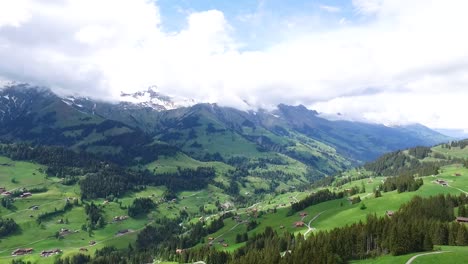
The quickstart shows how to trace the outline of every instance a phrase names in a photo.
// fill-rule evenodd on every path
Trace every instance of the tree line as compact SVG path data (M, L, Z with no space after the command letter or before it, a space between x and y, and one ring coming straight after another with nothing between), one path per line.
M388 192L396 190L399 192L397 193L406 192L410 192L418 190L423 184L423 180L421 178L417 179L416 180L413 176L407 175L399 175L401 176L391 177L387 177L383 184L381 184L379 188L381 191Z
M343 192L335 193L337 192L332 192L327 189L325 189L311 194L305 198L291 205L291 211L293 212L297 212L306 208L313 205L321 203L327 201L338 199L340 199L344 197L344 193Z

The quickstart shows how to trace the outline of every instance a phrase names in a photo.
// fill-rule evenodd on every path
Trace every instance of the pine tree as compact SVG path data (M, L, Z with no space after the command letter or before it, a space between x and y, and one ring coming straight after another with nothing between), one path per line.
M465 217L467 216L467 212L465 211L467 211L465 205L461 205L459 206L458 215L460 217Z
M432 251L433 249L433 242L431 238L427 233L424 237L423 246L423 250L428 251Z
M465 226L464 225L460 225L458 229L456 240L456 244L459 246L464 246L468 245L468 233Z
M377 188L374 194L375 198L382 197L381 191L378 189Z

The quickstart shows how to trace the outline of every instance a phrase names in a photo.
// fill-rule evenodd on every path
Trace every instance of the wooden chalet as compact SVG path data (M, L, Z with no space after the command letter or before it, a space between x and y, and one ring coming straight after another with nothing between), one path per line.
M62 236L63 236L73 233L70 229L65 228L61 228L59 232L59 235Z
M299 222L295 222L294 225L296 228L300 227L304 227L305 223L302 221L297 221Z
M124 230L119 230L116 235L123 235L130 232L130 230L128 229L122 229Z
M118 222L123 221L129 218L127 217L129 216L115 216L113 219L114 222Z
M19 248L17 249L12 252L12 256L18 256L32 253L33 252L33 248Z
M26 198L32 196L32 193L28 192L25 192L18 197L22 198Z
M48 257L52 255L60 254L62 251L59 249L54 249L50 250L45 250L41 251L40 256L43 257Z

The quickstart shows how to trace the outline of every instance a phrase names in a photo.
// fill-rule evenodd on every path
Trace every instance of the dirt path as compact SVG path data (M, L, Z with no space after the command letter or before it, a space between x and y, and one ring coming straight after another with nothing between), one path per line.
M321 215L321 214L325 212L326 211L323 211L319 213L311 219L308 223L309 224L305 224L308 229L306 232L305 234L304 232L304 236L305 238L308 234L309 233L314 230L316 229L311 227L311 223Z
M217 237L212 240L215 241L219 238L230 232L235 229L235 228L241 224L242 223L237 223L237 224L227 231Z
M447 253L451 251L440 251L438 252L434 252L419 254L412 257L404 264L410 264L417 258L421 256L436 254Z
M195 196L196 195L202 192L203 191L198 191L200 192L197 192L188 196L186 196L186 198Z
M468 194L468 192L465 191L461 189L451 186L447 184L448 187L458 190L466 194Z

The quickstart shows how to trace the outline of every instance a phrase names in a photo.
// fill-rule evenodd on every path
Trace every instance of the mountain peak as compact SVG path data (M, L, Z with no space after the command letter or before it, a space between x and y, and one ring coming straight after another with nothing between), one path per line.
M136 104L143 107L149 107L154 109L158 111L169 110L184 107L188 107L196 104L195 100L182 97L174 97L166 95L158 91L157 86L149 86L146 90L140 91L133 93L129 93L121 92L119 100L124 103L131 103Z

